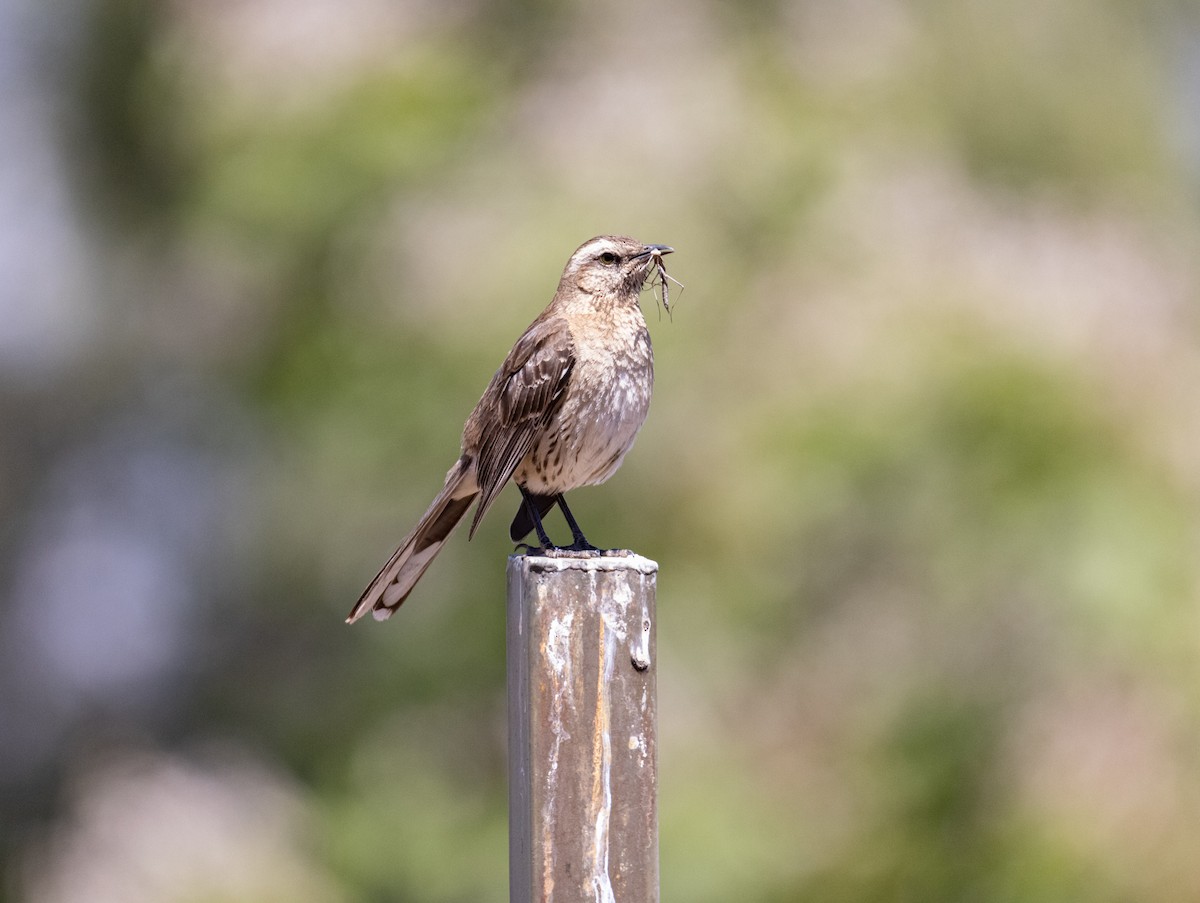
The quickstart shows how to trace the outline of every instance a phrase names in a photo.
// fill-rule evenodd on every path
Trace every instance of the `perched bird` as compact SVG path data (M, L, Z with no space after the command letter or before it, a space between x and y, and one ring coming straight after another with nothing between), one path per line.
M442 490L365 591L346 619L350 624L371 609L376 619L385 620L402 604L471 505L478 500L470 531L471 536L509 478L515 480L523 499L509 531L515 543L534 529L543 548L554 549L541 520L557 502L573 535L569 550L593 551L567 506L563 494L577 487L604 482L617 470L647 416L653 381L653 357L649 333L637 298L653 272L666 276L661 258L674 249L663 245L648 245L624 236L599 236L584 243L569 258L552 301L523 333L493 377L464 427L460 457L447 474Z

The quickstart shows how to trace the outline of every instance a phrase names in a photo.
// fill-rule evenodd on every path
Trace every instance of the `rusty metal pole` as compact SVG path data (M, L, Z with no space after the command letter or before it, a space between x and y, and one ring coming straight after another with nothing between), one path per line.
M510 899L512 903L655 903L659 900L657 800L655 621L656 562L632 554L620 557L575 558L514 555L509 558L507 626L510 807Z

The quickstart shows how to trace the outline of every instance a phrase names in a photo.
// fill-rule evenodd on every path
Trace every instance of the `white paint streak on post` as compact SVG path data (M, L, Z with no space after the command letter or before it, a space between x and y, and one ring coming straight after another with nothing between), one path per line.
M508 565L508 652L510 800L510 898L513 903L656 903L658 898L656 705L654 627L657 564L638 555L592 558L511 556Z

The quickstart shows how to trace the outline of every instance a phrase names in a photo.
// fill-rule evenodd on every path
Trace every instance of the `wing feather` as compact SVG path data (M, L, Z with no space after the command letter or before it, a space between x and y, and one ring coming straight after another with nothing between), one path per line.
M470 531L472 536L486 511L526 455L561 403L575 365L574 344L565 319L557 317L536 321L517 343L493 379L472 416L472 426L480 438L476 470L481 493Z

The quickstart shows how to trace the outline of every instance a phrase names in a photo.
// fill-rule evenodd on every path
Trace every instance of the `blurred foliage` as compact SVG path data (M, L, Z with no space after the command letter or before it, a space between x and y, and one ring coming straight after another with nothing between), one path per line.
M60 172L69 202L40 217L0 195L8 242L59 217L86 238L79 258L38 264L81 274L58 328L83 337L57 357L1 383L0 781L6 898L17 900L506 900L507 878L502 572L510 494L469 544L456 536L408 604L385 626L340 624L361 586L428 502L454 458L462 422L510 342L549 299L566 256L593 233L620 232L676 246L671 318L643 299L658 355L655 405L637 446L612 484L571 498L590 537L658 559L662 897L690 901L1186 901L1200 896L1200 704L1200 413L1194 399L1200 364L1200 11L1193 2L881 0L674 4L350 2L83 0L76 16L31 6L21 25L38 35L62 29L24 75L53 126L53 150L20 172Z

